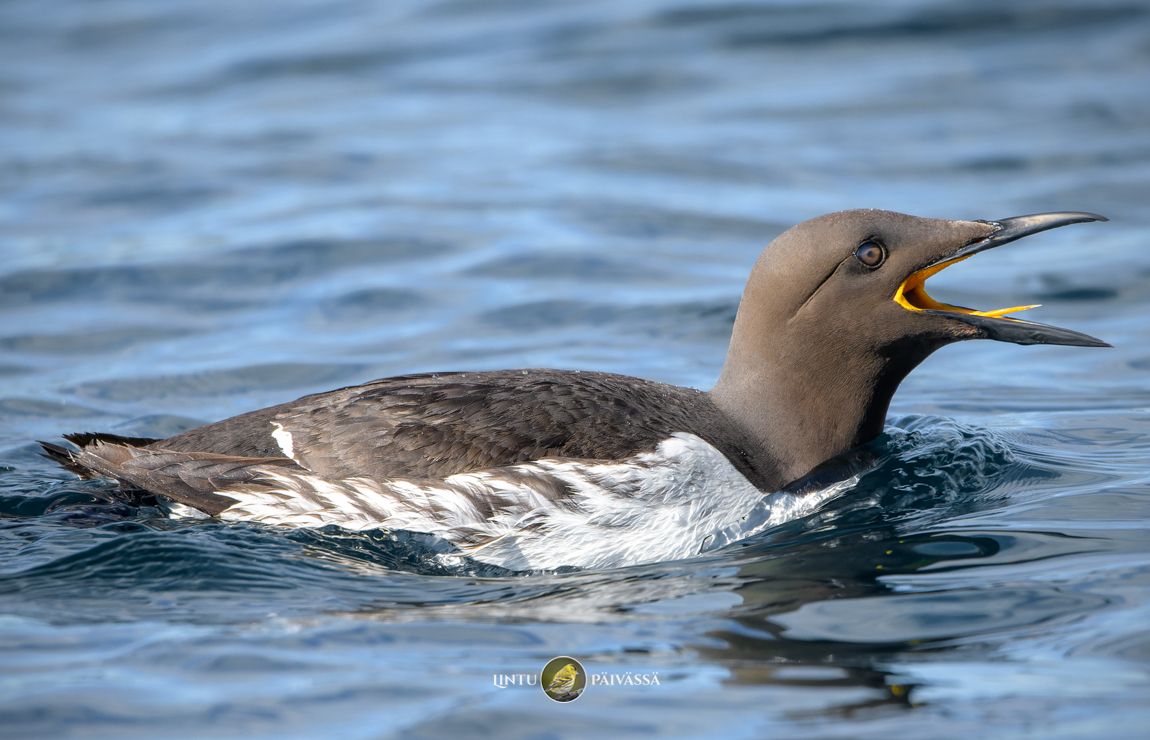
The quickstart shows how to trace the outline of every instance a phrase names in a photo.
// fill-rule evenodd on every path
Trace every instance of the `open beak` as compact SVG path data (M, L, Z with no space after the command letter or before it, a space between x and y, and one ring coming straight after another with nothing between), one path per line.
M1070 330L1018 319L1007 315L1035 308L1038 304L983 311L942 303L930 296L925 289L925 280L949 266L982 252L1042 231L1076 223L1109 220L1102 216L1083 212L1057 212L1022 216L987 222L996 229L991 235L961 248L952 254L915 271L906 277L893 296L895 302L911 311L944 316L962 321L978 328L986 338L1020 344L1050 344L1099 347L1110 347L1108 343L1088 335Z

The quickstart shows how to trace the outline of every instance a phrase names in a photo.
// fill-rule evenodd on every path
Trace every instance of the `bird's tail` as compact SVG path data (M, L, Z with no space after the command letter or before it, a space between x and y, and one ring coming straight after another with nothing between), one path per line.
M84 448L97 442L103 442L131 447L143 447L158 441L154 438L134 437L104 433L74 433L63 435L65 439L80 448L74 449L53 443L40 441L44 456L83 478L101 477L105 474L90 467L80 460L79 454Z

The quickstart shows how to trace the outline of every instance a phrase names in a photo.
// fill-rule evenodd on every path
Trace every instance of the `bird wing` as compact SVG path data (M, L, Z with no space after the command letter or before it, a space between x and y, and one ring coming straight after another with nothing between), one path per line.
M699 391L602 373L543 370L517 370L496 372L427 374L390 378L320 394L201 427L151 445L157 449L206 452L253 457L290 456L298 465L328 479L405 477L428 480L551 457L581 459L620 459L654 447L673 433L711 424L712 405Z
M572 663L568 663L558 670L554 675L548 687L548 691L565 692L571 691L574 687L578 675L576 667Z

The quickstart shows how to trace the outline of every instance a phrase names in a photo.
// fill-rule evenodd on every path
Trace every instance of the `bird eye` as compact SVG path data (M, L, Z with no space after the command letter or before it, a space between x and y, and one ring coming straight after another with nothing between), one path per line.
M872 240L867 240L858 246L854 253L857 260L866 267L872 269L879 267L886 258L886 249L879 243Z

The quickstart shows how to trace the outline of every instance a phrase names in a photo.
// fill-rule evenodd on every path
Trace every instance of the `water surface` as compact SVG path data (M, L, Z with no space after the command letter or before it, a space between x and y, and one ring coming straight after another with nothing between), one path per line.
M0 727L11 737L364 737L461 735L922 736L972 734L1133 737L1150 722L1150 467L1150 250L1146 249L1150 172L1150 8L1141 2L627 2L171 2L11 0L0 8ZM940 297L978 307L1045 302L1034 318L1107 338L1113 351L974 343L944 349L914 373L896 398L878 466L821 511L693 560L604 571L520 576L446 564L436 543L404 533L291 532L248 525L178 522L116 499L110 484L77 481L39 457L33 440L85 429L158 436L314 391L404 372L532 366L601 369L708 388L721 363L742 282L760 247L789 224L824 212L863 205L949 218L998 218L1037 211L1094 210L1113 220L1044 234L965 263L931 282ZM493 674L534 673L555 655L577 656L592 673L659 674L660 686L590 687L576 703L554 705L536 688L496 688Z

